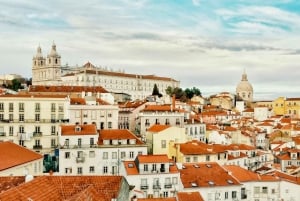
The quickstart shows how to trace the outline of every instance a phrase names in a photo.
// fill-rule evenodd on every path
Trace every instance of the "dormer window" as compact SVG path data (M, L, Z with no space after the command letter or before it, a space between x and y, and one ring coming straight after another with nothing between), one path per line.
M75 128L76 133L77 132L80 132L81 130L81 128L78 124Z

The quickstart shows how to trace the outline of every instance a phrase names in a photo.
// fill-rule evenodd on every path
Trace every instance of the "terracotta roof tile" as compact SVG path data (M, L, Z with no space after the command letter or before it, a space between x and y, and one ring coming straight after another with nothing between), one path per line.
M140 163L166 163L170 161L168 158L168 156L164 154L160 154L162 155L138 155L137 158Z
M86 124L82 125L61 125L61 134L62 136L71 135L96 135L98 134L97 130L96 125L92 124Z
M240 185L240 182L231 175L217 163L215 162L209 162L205 163L197 163L193 164L189 163L183 164L184 167L180 170L181 179L184 186L184 188L204 187L219 186L223 186Z
M162 125L154 124L154 125L150 127L147 131L154 132L159 132L164 130L172 126L168 125Z
M85 200L85 196L96 198L95 196L99 197L94 200L107 201L111 201L111 199L117 197L124 177L118 176L41 176L35 178L31 181L21 184L18 186L10 189L1 193L0 194L0 201L22 200L26 200L53 201L62 201ZM102 199L97 199L100 197Z
M41 159L44 157L42 155L23 147L11 142L7 141L5 142L0 142L0 152L1 150L0 159L0 171L3 170L27 163L36 160Z
M142 141L137 138L137 136L130 131L125 129L103 129L105 130L100 130L99 133L98 144L101 145L103 144L103 140L114 140L131 139L135 139L137 144L139 145L144 144Z
M37 85L33 85L29 87L29 93L32 92L60 92L69 93L80 92L80 93L84 91L87 92L92 92L96 93L97 92L101 93L105 93L109 92L102 87L100 86L62 86L51 86Z
M199 192L179 192L177 193L178 201L204 201L204 200Z

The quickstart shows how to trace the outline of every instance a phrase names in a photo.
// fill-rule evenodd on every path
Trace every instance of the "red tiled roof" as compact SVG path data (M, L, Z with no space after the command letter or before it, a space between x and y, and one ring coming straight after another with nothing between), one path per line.
M189 163L183 164L184 166L180 171L181 178L184 188L204 187L219 186L223 186L240 185L240 182L231 175L217 163L215 162L208 162L206 163L197 163L193 164Z
M3 170L27 163L36 160L41 159L44 157L42 155L23 147L11 142L7 141L5 142L0 142L0 149L1 153L0 158L0 171Z
M86 92L92 92L96 93L97 92L101 93L105 93L109 92L102 87L100 86L51 86L37 85L33 85L29 87L29 93L32 92L64 92L68 93L81 92L85 91Z
M167 155L166 154L162 154L160 155L138 155L137 158L140 163L167 163L171 160L169 160Z
M179 192L177 193L178 201L204 201L204 200L199 192Z
M92 124L86 124L82 125L61 125L61 134L62 136L69 135L96 135L98 134L97 130L96 125ZM77 128L81 128L79 130L75 129Z
M154 125L150 127L147 131L154 132L159 132L164 130L172 126L168 125L162 125L154 124Z
M70 104L73 105L86 105L86 102L84 98L70 98Z
M101 145L103 144L103 140L112 140L117 139L115 140L130 139L136 139L136 144L144 144L143 142L136 137L136 135L131 132L131 131L123 129L103 129L105 130L100 130L99 133L98 144Z
M98 198L94 200L107 201L111 201L112 198L117 198L123 181L123 177L119 176L41 176L35 178L31 181L22 184L16 187L10 189L1 193L0 194L0 200L3 201L20 200L24 200L55 201L61 201L86 200L85 197L86 196L94 198ZM85 196L84 193L89 193Z
M145 111L143 112L148 111L146 112L153 111L179 111L179 109L177 108L172 108L171 105L148 105L141 111Z

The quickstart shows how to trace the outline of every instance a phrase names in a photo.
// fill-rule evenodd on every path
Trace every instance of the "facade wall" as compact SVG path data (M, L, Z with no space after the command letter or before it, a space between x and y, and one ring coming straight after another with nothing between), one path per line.
M20 165L4 170L0 171L0 176L27 176L25 175L39 176L43 174L43 158L36 160Z

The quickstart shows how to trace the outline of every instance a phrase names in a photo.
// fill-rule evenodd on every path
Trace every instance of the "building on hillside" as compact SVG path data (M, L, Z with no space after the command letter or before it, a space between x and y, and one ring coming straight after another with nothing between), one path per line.
M185 133L189 139L190 140L198 140L204 142L206 141L206 124L201 122L198 118L194 118L192 117L189 119L187 119L184 125L185 131Z
M92 96L86 96L83 98L70 98L70 103L67 109L69 116L70 124L95 124L97 127L97 129L118 129L118 120L119 110L118 105L113 105L99 98Z
M280 165L281 169L281 171L289 173L292 173L295 169L299 169L300 167L300 149L290 148L286 149L281 149L280 153L279 154L275 156L276 160Z
M171 78L155 76L155 75L128 74L121 71L113 71L106 68L94 66L89 62L80 67L61 66L61 57L57 52L55 43L53 43L50 53L45 57L43 56L41 47L39 46L36 54L33 58L32 71L32 85L56 85L79 86L102 86L108 91L116 93L123 93L125 92L129 94L133 100L137 99L142 100L151 95L155 84L157 85L160 93L164 95L166 90L169 86L173 88L179 87L180 82Z
M0 142L0 152L1 150L0 159L1 163L0 164L0 176L24 176L24 177L28 175L37 176L42 175L43 171L43 156L40 154L23 147L11 142L7 141L8 142Z
M254 107L254 119L258 121L262 121L267 120L270 116L271 118L272 114L268 107L262 106L257 106L259 107Z
M234 106L234 103L235 99L234 95L229 93L230 92L221 92L221 93L210 96L210 104L216 106L221 109L231 110Z
M153 125L166 125L175 126L183 128L184 126L185 117L185 113L181 110L175 108L175 104L174 103L170 105L148 105L139 113L137 121L137 133L141 135L142 139L142 140L146 140L146 131Z
M182 190L182 186L180 178L180 174L174 161L170 161L166 154L160 155L138 155L134 161L124 161L122 164L122 171L124 176L130 185L135 187L132 191L137 198L145 198L174 197L176 196L176 192Z
M4 95L0 96L0 140L11 141L15 143L41 153L53 153L57 145L57 132L60 124L69 121L67 110L69 102L67 97L64 95L42 95L34 94L36 95L24 94L18 94L14 95Z
M274 115L285 115L285 99L287 98L283 97L280 97L276 98L274 101L273 99L273 104L272 108L273 108Z
M147 104L153 104L152 102L140 101L127 101L123 103L120 103L119 106L119 115L118 124L119 122L118 128L121 129L127 129L131 131L132 132L136 133L136 122L139 112L145 108Z
M171 141L179 143L183 143L187 141L187 135L185 134L185 130L186 129L168 125L153 125L147 130L146 135L146 142L148 146L148 153L151 154L167 154L170 159L172 157L171 156L169 152L170 150L170 143Z
M122 160L134 160L138 154L147 154L147 147L132 133L127 130L121 130L113 129L97 131L95 124L88 124L84 125L65 125L61 127L60 142L60 156L59 160L60 168L60 175L120 175L120 165Z
M284 103L285 105L284 104L285 110L285 115L287 115L293 118L300 118L300 98L286 98Z
M281 186L280 184L280 180L277 176L273 175L272 176L268 175L261 175L245 169L240 167L236 165L227 165L223 168L242 184L239 188L238 195L238 199L236 200L243 200L247 201L254 200L266 201L271 200L279 200L282 198L280 194L280 190Z
M11 182L15 179L10 176L3 184L7 183L11 185L4 185L5 189L0 185L0 200L24 200L31 201L35 200L44 201L55 200L59 201L82 200L89 201L87 200L108 201L128 201L129 199L130 187L124 177L120 176L41 176L32 178L24 183ZM5 180L2 177L1 180Z

